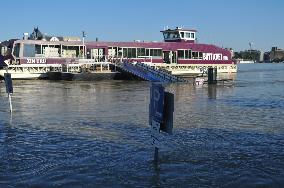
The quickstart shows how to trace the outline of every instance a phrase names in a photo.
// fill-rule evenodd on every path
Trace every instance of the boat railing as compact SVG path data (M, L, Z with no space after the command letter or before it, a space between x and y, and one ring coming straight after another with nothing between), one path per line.
M175 82L188 82L182 78L180 78L171 74L170 72L164 69L157 69L146 64L142 63L137 63L136 66L140 67L147 70L148 71L158 76L164 80L164 81Z
M140 62L142 63L151 65L153 61L152 62L153 58L152 56L138 56L138 58L143 58L145 61L144 62ZM146 61L147 59L151 60L149 61L151 62Z
M151 81L158 81L158 80L162 82L187 82L187 80L185 80L176 76L172 75L170 72L163 69L157 69L149 65L145 64L141 62L135 62L128 60L123 60L121 67L122 68L127 71L143 79Z

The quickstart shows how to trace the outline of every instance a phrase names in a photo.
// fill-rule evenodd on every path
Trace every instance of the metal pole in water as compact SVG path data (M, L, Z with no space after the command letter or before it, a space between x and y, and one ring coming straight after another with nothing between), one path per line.
M8 93L9 103L10 109L10 113L12 113L12 104L11 97L11 93Z
M10 108L10 113L12 113L12 108L11 95L13 92L13 87L11 75L10 73L4 73L4 76L6 88L6 92L8 95L9 104Z
M216 84L217 82L217 69L216 68L212 69L214 68L208 68L208 84Z
M154 155L154 164L157 165L158 165L159 155L158 156L159 152L158 153L159 149L156 147L155 146Z

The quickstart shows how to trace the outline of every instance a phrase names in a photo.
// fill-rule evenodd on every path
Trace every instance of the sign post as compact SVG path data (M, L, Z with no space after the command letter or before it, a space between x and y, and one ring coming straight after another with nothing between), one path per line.
M158 162L158 156L159 140L160 124L162 123L163 119L163 115L164 95L164 89L161 84L156 84L152 83L150 93L150 99L149 118L149 122L151 126L151 139L152 143L151 144L155 147L154 158L154 163L157 164Z
M13 92L13 86L12 82L11 75L10 73L4 73L4 76L6 88L6 92L8 95L9 102L10 108L10 113L12 113L12 106L11 95Z
M158 84L152 83L150 93L149 117L149 123L151 127L151 144L155 147L154 156L154 162L156 166L158 163L158 153L160 145L159 134L160 130L164 131L170 134L172 134L173 122L174 100L174 96L172 93L166 92L164 90L164 86L163 88L161 84Z

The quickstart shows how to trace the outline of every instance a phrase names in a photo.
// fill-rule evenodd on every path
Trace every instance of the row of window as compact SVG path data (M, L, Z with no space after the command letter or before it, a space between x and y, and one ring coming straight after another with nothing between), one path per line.
M167 32L163 33L165 39L174 39L178 38L187 39L195 39L195 33L191 32L179 32L181 33L175 32Z
M139 48L119 48L116 47L112 48L108 48L114 50L114 54L117 56L122 56L124 58L138 58L142 56L152 56L154 58L161 58L162 56L162 49L157 49Z
M203 59L203 52L197 52L190 50L178 50L178 58L181 59Z
M180 32L181 38L189 38L194 39L195 37L195 33L185 32Z
M64 57L68 57L71 56L67 54L72 53L72 57L79 57L82 48L79 46L70 46L50 45L46 45L28 44L24 44L23 53L23 57L36 57L43 54L47 57L57 57L62 56ZM14 51L14 55L17 57L19 57L20 45L21 44L16 44ZM62 52L61 50L62 48Z
M145 56L148 57L150 56L154 58L162 58L163 54L163 53L162 49L158 49L138 48L124 48L115 47L111 48L108 48L113 50L113 55L114 55L125 58L137 58ZM50 46L44 45L24 44L24 48L23 55L25 57L33 57L37 54L49 53L51 55L55 53L57 54L56 56L60 55L60 46L56 46L52 47L57 51L52 50L52 51L48 48L52 48ZM203 52L198 52L190 50L178 50L177 53L177 57L180 59L203 59ZM69 46L71 47L62 46L62 49L64 53L67 49L67 51L71 51L73 50L77 57L79 54L79 49L81 49L77 46ZM16 45L15 52L14 50L14 55L19 56L19 45ZM50 51L45 51L48 50Z
M162 58L163 54L162 56L163 52L162 49L156 49L138 48L113 48L111 49L115 50L115 55L120 56L121 56L124 58L138 58L142 56L151 56L154 58ZM198 52L190 50L178 50L178 58L181 59L203 59L203 52Z

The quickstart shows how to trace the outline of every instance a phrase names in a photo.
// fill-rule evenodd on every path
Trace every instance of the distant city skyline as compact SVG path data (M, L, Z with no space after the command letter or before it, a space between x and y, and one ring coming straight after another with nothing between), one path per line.
M146 0L142 1L128 0L107 0L101 1L83 0L77 1L73 0L51 0L47 1L33 0L24 1L16 0L1 2L1 15L0 41L13 38L22 38L25 32L31 33L34 27L39 27L39 30L50 35L63 36L77 36L82 37L82 31L86 32L86 40L96 40L96 38L102 41L131 41L135 40L158 41L162 41L162 34L159 32L166 27L173 28L180 26L198 31L197 36L199 43L213 44L222 47L232 48L236 51L246 50L250 48L264 51L268 51L274 46L284 49L284 26L281 24L284 17L283 11L284 1L276 0L240 0L236 1L220 0L181 0L177 1L163 0Z

